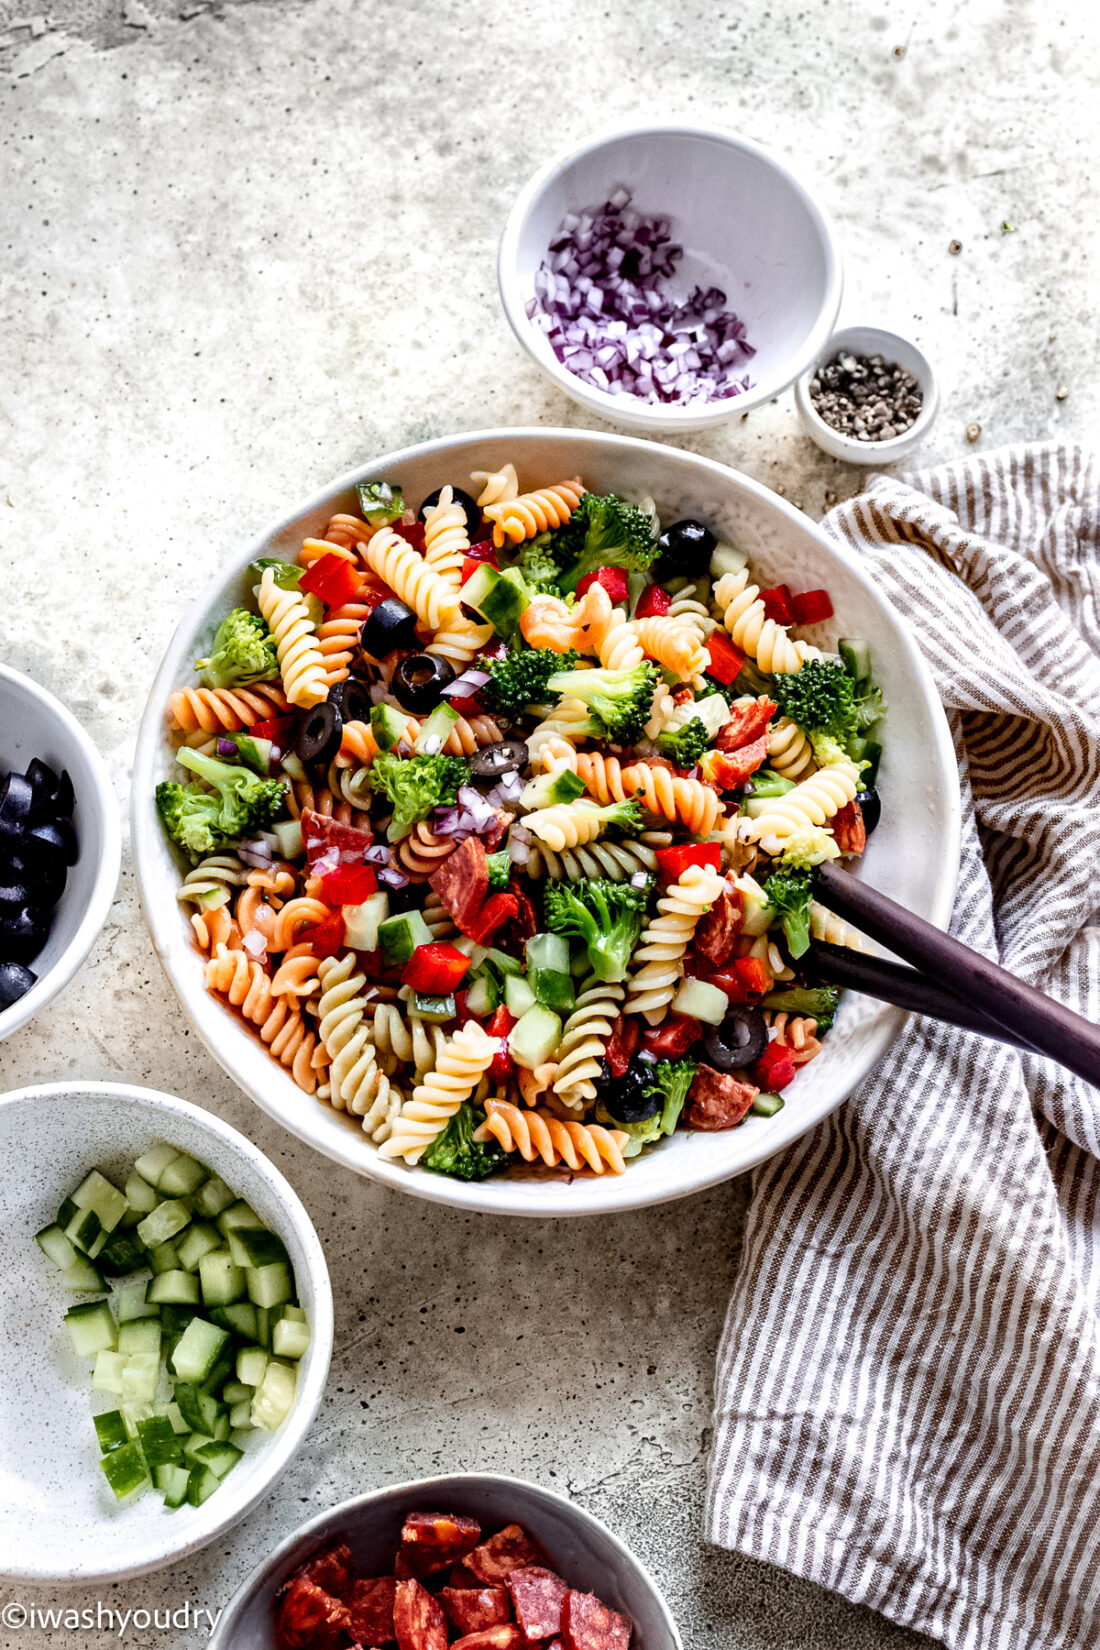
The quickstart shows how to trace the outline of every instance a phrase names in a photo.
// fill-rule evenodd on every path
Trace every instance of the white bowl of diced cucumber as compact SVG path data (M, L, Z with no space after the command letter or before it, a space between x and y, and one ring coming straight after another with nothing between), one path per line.
M257 1148L219 1118L171 1096L125 1084L80 1083L40 1085L0 1097L0 1158L5 1165L0 1201L9 1259L0 1273L0 1313L15 1330L20 1356L5 1358L0 1376L0 1435L6 1440L0 1482L0 1572L14 1578L60 1584L116 1580L160 1567L201 1548L238 1521L272 1485L304 1438L323 1394L332 1348L333 1306L325 1257L309 1216L289 1184Z

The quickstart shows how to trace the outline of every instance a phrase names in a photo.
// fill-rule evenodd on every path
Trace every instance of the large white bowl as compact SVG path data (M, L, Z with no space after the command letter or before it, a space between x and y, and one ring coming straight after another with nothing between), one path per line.
M52 928L45 948L29 965L38 978L31 990L0 1014L0 1041L25 1024L66 985L84 961L106 920L118 881L121 851L119 810L105 764L93 742L71 712L52 695L25 676L0 663L0 775L13 770L23 771L35 756L58 771L69 770L76 798L74 820L79 842L79 860L70 868L64 893L55 910Z
M633 1622L632 1650L681 1650L681 1637L654 1579L627 1547L598 1519L559 1494L523 1480L495 1474L469 1472L382 1488L346 1501L300 1526L250 1575L222 1613L209 1650L269 1650L273 1642L273 1608L277 1593L292 1573L330 1539L346 1539L361 1575L384 1574L390 1570L405 1516L414 1511L441 1511L476 1517L487 1531L511 1522L521 1523L544 1547L556 1572L575 1589L592 1592Z
M173 1096L130 1085L76 1082L41 1085L0 1096L0 1219L5 1235L5 1260L0 1272L0 1317L15 1339L0 1371L0 1437L4 1442L0 1471L0 1575L62 1585L114 1581L162 1567L205 1546L238 1522L273 1484L305 1437L322 1396L332 1353L333 1307L326 1261L309 1216L288 1182L257 1148L223 1121ZM77 1297L65 1294L33 1236L53 1219L60 1203L91 1167L100 1166L108 1175L126 1172L149 1145L161 1139L201 1159L247 1201L287 1247L312 1333L292 1411L276 1434L250 1433L244 1457L205 1505L170 1511L152 1490L118 1503L100 1469L92 1420L91 1363L73 1354L62 1316Z
M621 426L643 434L692 432L714 426L774 398L815 361L835 324L842 292L842 264L830 220L806 187L777 156L743 136L721 130L679 125L635 127L604 134L547 162L524 186L510 210L499 249L498 280L505 313L520 343L560 389L585 408ZM565 214L603 203L620 183L632 188L634 210L672 217L672 239L685 247L685 258L669 288L679 297L697 283L724 289L729 307L742 319L756 354L743 366L753 385L735 397L681 407L608 393L576 376L559 362L545 334L527 315L536 273Z
M858 561L789 504L755 481L699 456L624 436L549 429L516 429L442 438L375 460L344 476L258 539L228 552L224 571L186 613L162 661L138 735L133 784L133 838L143 906L155 948L190 1018L230 1077L298 1137L355 1171L434 1201L503 1213L558 1217L638 1207L678 1197L736 1175L771 1155L830 1112L882 1057L904 1017L891 1008L849 994L822 1052L787 1090L785 1108L770 1119L754 1117L727 1134L680 1134L631 1164L623 1176L581 1177L571 1183L500 1176L472 1185L382 1159L354 1121L302 1093L247 1028L204 990L201 962L176 896L182 871L154 810L154 786L170 772L172 751L164 711L172 688L187 681L225 611L246 596L243 568L257 555L295 556L303 537L319 534L334 511L355 510L355 480L387 477L400 482L414 504L441 483L466 484L471 470L492 470L511 459L525 487L579 473L591 489L654 497L665 522L690 513L748 550L763 582L829 588L838 615L830 633L868 638L889 709L881 778L883 817L864 859L863 875L902 903L942 927L949 917L959 860L959 805L957 771L947 724L929 673L908 629L875 587Z

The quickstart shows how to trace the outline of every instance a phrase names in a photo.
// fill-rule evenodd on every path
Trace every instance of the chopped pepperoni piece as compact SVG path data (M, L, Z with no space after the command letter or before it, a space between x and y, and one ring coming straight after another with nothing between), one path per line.
M736 789L742 787L756 770L765 762L767 754L767 738L762 734L758 739L729 753L715 749L706 756L706 770L719 790Z
M562 1637L566 1650L628 1650L632 1632L632 1624L629 1618L610 1609L594 1595L571 1590L567 1593L562 1613Z
M483 1582L491 1584L505 1581L514 1569L544 1562L546 1555L519 1524L510 1524L471 1552L465 1560L467 1567Z
M613 1078L619 1078L625 1074L638 1044L640 1029L638 1020L619 1015L614 1022L611 1036L605 1047L604 1056L608 1063Z
M459 1634L468 1634L511 1621L509 1594L503 1587L482 1587L476 1585L476 1579L467 1575L467 1585L444 1587L439 1596L448 1617ZM475 1581L474 1587L468 1584L471 1580Z
M642 1046L662 1060L673 1060L683 1057L698 1039L701 1033L701 1023L692 1017L671 1013L660 1026L647 1028L642 1035Z
M406 1520L401 1533L402 1543L453 1551L459 1548L468 1551L478 1544L482 1529L477 1520L463 1516L434 1513L412 1513Z
M724 752L732 752L754 742L764 734L777 709L776 704L766 697L761 697L748 706L730 707L730 716L714 741L715 748Z
M696 953L717 968L724 966L733 953L742 924L744 911L744 900L740 890L727 888L702 917L695 928L694 943Z
M751 1083L743 1082L728 1074L721 1073L702 1063L697 1068L688 1096L688 1102L683 1115L687 1128L708 1132L724 1130L738 1125L747 1114L760 1089Z
M854 798L842 808L834 817L832 823L833 835L841 854L852 856L863 854L866 844L866 831L859 802Z
M479 945L489 946L493 944L497 930L514 921L518 917L519 908L517 899L510 893L498 892L491 894L478 914L467 922L464 932Z
M524 1635L521 1629L514 1623L508 1623L481 1630L452 1641L451 1650L526 1650Z
M527 1566L511 1572L507 1582L512 1598L516 1619L527 1639L536 1641L549 1638L560 1632L563 1603L569 1588L555 1573L539 1566Z
M429 879L429 883L460 930L463 934L480 913L486 901L489 884L485 847L480 838L471 835L446 858Z
M308 1579L336 1598L345 1599L353 1565L352 1556L346 1542L340 1541L322 1549L296 1571L292 1579Z
M462 1562L454 1565L447 1579L447 1587L451 1589L480 1590L482 1584Z
M394 1612L394 1631L400 1650L447 1650L448 1638L446 1620L441 1604L414 1578L400 1579L396 1585Z
M302 809L301 825L308 866L312 870L319 860L333 860L324 869L334 869L339 865L364 863L364 850L372 846L373 834L369 831L346 825L310 809Z
M342 1602L304 1575L291 1581L281 1601L278 1620L278 1638L280 1650L334 1650L344 1641L342 1636L350 1627L350 1614Z
M347 1602L351 1621L349 1630L353 1639L362 1645L377 1646L394 1639L394 1607L397 1583L395 1577L364 1578L353 1581Z

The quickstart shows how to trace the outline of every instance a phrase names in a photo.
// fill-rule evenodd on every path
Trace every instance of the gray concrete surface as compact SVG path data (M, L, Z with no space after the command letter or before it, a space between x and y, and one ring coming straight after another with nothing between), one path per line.
M40 16L30 0L3 0L0 10L5 249L0 642L5 657L62 695L108 752L123 801L132 739L150 675L184 604L230 545L355 461L409 440L489 424L584 421L521 356L495 303L494 243L514 189L548 153L606 119L675 114L722 123L773 144L813 179L839 223L849 266L843 320L879 320L912 332L941 367L945 404L925 457L956 455L973 420L986 441L1095 434L1100 406L1095 116L1099 77L1094 6L1010 0L684 4L526 0L206 4L193 0L57 0ZM0 1046L0 1089L71 1075L134 1078L209 1106L249 1133L286 1172L309 1206L328 1251L339 1309L330 1393L309 1442L279 1488L224 1545L157 1576L106 1591L105 1602L132 1609L223 1602L261 1554L307 1515L362 1487L451 1467L492 1465L566 1488L633 1542L667 1590L691 1650L896 1650L926 1641L784 1574L705 1546L699 1535L713 1355L737 1252L747 1188L739 1183L654 1213L562 1227L467 1219L378 1189L313 1158L236 1093L187 1029L144 935L128 864L110 922L82 975L41 1019ZM815 515L862 479L807 443L788 397L692 444L767 481ZM118 1643L106 1633L0 1632L6 1650ZM60 1595L25 1588L25 1602L55 1603Z

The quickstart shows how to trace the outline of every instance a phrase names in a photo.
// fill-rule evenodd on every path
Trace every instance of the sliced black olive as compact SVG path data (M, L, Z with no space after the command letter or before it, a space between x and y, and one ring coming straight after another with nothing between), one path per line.
M672 524L658 539L659 551L654 573L657 578L706 574L717 542L714 533L700 522L686 518Z
M602 1092L600 1097L611 1116L621 1123L638 1123L653 1117L662 1107L663 1101L659 1091L652 1087L652 1071L638 1063L632 1063L621 1078L613 1079Z
M29 820L34 823L53 817L57 811L56 801L61 783L59 776L50 766L38 758L33 758L27 768L25 776L33 791Z
M53 808L55 817L71 817L76 807L76 800L73 785L68 770L63 768L56 795L53 800Z
M758 1008L745 1005L734 1006L721 1025L708 1031L704 1038L704 1047L708 1061L716 1070L725 1073L744 1069L760 1058L768 1044L768 1026L763 1014Z
M401 660L393 674L391 686L394 695L403 708L415 714L429 713L440 703L443 690L455 680L455 672L449 661L437 655L426 653L412 654Z
M326 763L332 760L340 748L343 726L343 720L339 710L330 699L321 703L305 713L296 739L295 752L303 763Z
M470 776L477 781L494 783L513 771L520 774L530 758L526 742L521 739L509 739L480 749L471 757Z
M481 511L475 500L461 488L453 487L453 503L461 506L465 514L467 532L471 542L475 542L480 531ZM419 508L418 514L419 520L424 521L428 510L438 504L443 488L437 488L424 499Z
M34 796L33 786L24 775L12 772L0 779L0 838L16 838L22 835L27 823Z
M31 897L30 893L26 884L21 882L7 880L0 883L0 914L8 914L12 910L27 904Z
M333 687L330 691L328 703L336 705L344 722L369 722L373 705L368 684L359 678L352 676Z
M19 963L12 961L0 962L0 1010L9 1007L27 993L35 983L37 977L30 969Z
M30 903L51 907L59 901L67 883L67 870L64 859L55 855L40 863L35 863L32 857L20 852L10 856L3 877L5 885L18 884L30 890L28 897Z
M855 799L859 805L865 830L868 835L872 833L879 822L881 814L881 804L877 791L874 787L870 787L858 793Z
M28 905L0 916L0 958L6 961L28 963L40 952L48 939L51 925L50 912L41 906Z
M417 619L415 612L397 597L389 597L376 605L363 623L360 634L360 647L367 663L371 664L400 648L412 649L417 646L415 631Z
M57 861L68 866L75 864L78 854L78 839L72 820L66 817L37 824L26 833L21 844L21 852L29 864L35 867Z

